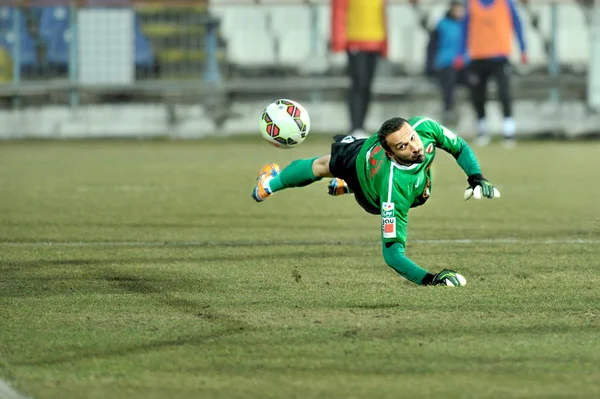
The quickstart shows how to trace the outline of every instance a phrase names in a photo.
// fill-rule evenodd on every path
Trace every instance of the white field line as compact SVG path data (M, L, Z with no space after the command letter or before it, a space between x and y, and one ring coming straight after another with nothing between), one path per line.
M0 399L29 399L29 397L23 395L12 389L4 380L0 379Z
M150 186L128 185L120 185L116 186L77 186L76 189L77 192L91 192L89 191L98 192L134 192L155 191L157 190L168 191L170 187Z
M235 247L269 245L273 244L265 241L232 241L228 242L208 241L93 241L62 241L16 242L6 241L0 243L0 247ZM502 245L554 245L561 244L584 245L600 245L600 239L527 239L505 238L494 238L492 239L421 239L409 240L407 244L460 244L464 245L479 244ZM379 244L379 241L310 241L306 240L290 241L281 240L276 244L280 245L293 246L312 245L316 246L331 245L368 245Z

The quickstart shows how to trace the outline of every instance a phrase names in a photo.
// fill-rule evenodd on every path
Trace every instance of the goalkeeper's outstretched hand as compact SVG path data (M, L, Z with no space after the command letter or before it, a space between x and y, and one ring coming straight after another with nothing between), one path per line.
M466 278L455 271L447 269L444 269L434 276L430 284L433 285L440 285L456 287L462 286L466 285Z
M490 199L494 198L498 198L501 196L499 191L480 174L469 176L468 180L469 186L465 191L464 196L465 201L470 199L472 197L476 199L480 199L484 197Z

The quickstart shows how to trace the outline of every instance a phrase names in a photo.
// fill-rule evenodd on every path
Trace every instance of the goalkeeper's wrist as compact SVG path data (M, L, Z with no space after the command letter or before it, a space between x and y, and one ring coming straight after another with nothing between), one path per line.
M479 174L473 174L469 176L468 177L468 182L471 186L475 186L478 182L486 180L482 174L478 173Z
M423 278L421 282L421 285L427 286L432 284L435 278L435 274L434 274L427 272L427 273Z

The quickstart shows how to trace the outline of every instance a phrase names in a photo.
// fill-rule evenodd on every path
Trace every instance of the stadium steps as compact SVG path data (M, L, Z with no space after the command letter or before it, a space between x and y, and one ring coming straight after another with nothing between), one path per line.
M192 6L169 8L157 6L141 6L136 8L136 12L145 35L150 42L156 56L161 77L200 77L204 71L206 57L205 44L206 28L205 24L209 16L206 6ZM224 50L218 49L217 57L220 62L224 59Z

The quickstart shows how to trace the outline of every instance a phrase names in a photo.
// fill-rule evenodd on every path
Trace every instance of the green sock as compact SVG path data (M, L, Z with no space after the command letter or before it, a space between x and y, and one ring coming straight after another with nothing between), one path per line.
M269 185L272 192L279 191L286 188L298 187L302 187L322 179L315 177L312 171L312 164L319 157L315 157L310 159L296 160L292 162L286 167L276 176L270 180Z

